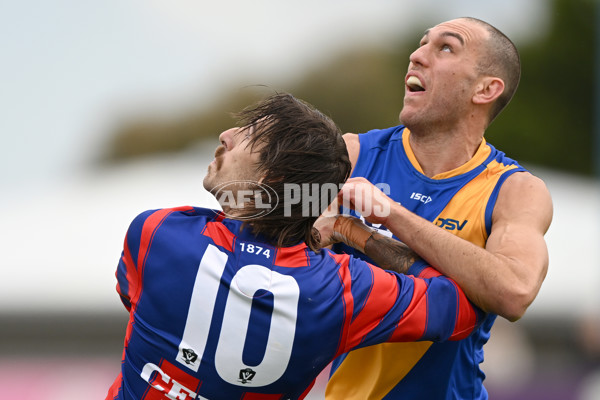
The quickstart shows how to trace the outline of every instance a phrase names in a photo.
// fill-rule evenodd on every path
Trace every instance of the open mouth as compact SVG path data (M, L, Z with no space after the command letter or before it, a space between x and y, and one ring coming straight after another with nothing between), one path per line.
M421 92L425 91L425 89L422 83L419 78L413 75L408 78L406 82L407 87L410 92Z

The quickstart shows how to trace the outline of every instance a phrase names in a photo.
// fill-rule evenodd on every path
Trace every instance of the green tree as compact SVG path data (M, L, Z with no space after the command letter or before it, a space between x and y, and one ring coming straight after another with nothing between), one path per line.
M548 34L539 41L520 48L522 64L522 77L518 91L510 105L488 130L487 139L510 156L521 161L589 175L594 171L592 161L594 86L594 0L554 0L552 18Z

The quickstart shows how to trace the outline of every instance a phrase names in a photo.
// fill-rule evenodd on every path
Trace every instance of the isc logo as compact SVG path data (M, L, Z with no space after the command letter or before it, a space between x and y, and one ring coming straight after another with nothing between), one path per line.
M432 200L431 196L429 196L419 193L413 192L410 197L410 199L412 199L420 201L426 204L432 201Z
M440 227L450 231L457 230L461 231L465 226L468 221L469 220L465 220L461 222L457 220L449 218L438 218L436 221L436 225Z

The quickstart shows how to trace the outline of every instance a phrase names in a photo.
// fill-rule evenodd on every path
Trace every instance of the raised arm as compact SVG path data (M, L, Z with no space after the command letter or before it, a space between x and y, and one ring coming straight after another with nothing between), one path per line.
M467 298L465 294L452 279L437 274L425 279L399 274L394 274L360 260L353 258L349 263L352 279L351 288L355 304L362 304L352 316L345 351L386 341L430 341L461 340L468 336L484 319L484 313L473 305ZM336 230L346 231L344 224L358 223L351 228L353 237L349 239L358 247L367 235L366 243L379 234L371 232L369 228L364 229L361 221L351 217L340 217ZM388 245L398 240L389 239ZM419 261L424 268L426 263Z
M383 224L402 241L443 274L453 278L463 289L472 301L485 311L498 314L513 322L521 317L538 293L548 268L548 254L544 237L552 218L552 203L549 193L542 181L528 173L516 173L507 179L499 194L492 218L492 230L485 249L477 246L446 231L409 211L380 192L369 202L361 201L363 209L357 209L369 222ZM353 178L345 184L340 194L347 207L355 208L355 193L369 193L368 188L374 186L362 178ZM389 213L382 216L372 212L374 208L389 207ZM365 205L372 209L365 209Z
M321 241L322 247L329 247L331 244L341 242L356 249L365 254L375 262L378 267L404 274L414 262L421 259L416 253L403 243L395 239L383 235L366 225L360 220L354 217L339 215L333 216L323 216L314 224L321 234L322 239Z

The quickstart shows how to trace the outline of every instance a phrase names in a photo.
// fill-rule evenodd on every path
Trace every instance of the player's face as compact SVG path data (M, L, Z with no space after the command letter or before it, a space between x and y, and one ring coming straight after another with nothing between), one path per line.
M411 55L408 71L405 80L405 89L404 106L400 114L400 120L411 129L451 129L460 120L468 117L479 74L477 68L479 58L487 33L484 28L471 21L460 19L456 19L438 25L428 30L421 40L420 45Z
M215 158L208 167L208 170L203 182L205 189L212 192L219 185L227 183L240 183L231 187L243 187L244 185L240 182L250 181L257 182L260 178L256 170L256 168L259 158L258 146L252 147L249 140L253 133L255 127L237 127L226 130L220 134L219 139L221 143L217 148L215 152Z

